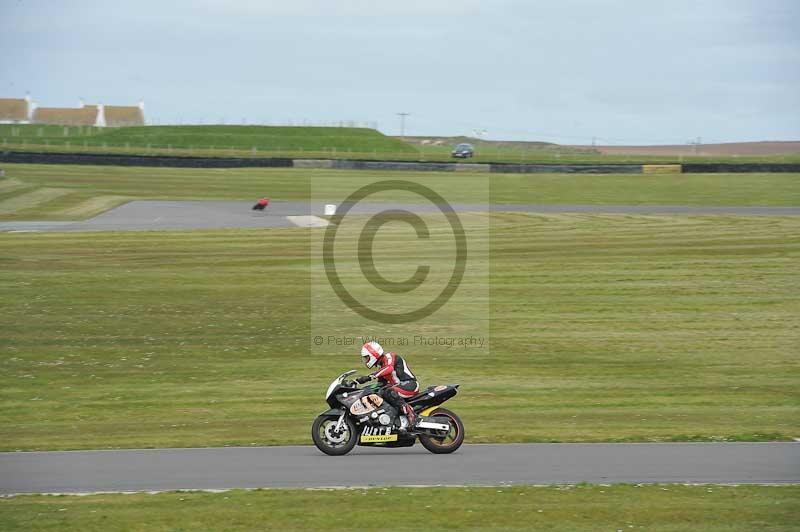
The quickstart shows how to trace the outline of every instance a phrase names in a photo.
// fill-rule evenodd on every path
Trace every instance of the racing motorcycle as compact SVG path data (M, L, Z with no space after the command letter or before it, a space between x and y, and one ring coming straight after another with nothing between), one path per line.
M384 387L374 383L359 389L357 382L346 379L356 370L351 370L342 374L331 383L326 393L326 401L331 408L318 416L312 426L312 438L317 448L325 454L337 456L348 454L355 446L412 447L418 439L427 450L436 454L452 453L460 447L464 439L464 425L456 414L440 405L457 394L458 384L431 386L406 401L414 410L417 420L413 427L408 426L408 421L405 415L383 399L380 393Z

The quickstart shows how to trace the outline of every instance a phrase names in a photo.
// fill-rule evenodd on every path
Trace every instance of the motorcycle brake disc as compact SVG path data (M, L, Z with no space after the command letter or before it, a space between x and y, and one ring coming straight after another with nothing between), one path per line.
M325 430L325 434L329 441L333 443L340 443L345 440L346 428L344 428L338 435L335 429L336 425L334 424L329 424Z

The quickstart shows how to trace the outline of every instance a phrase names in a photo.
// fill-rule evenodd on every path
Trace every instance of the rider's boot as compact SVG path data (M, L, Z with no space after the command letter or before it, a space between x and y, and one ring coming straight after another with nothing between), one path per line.
M408 429L413 429L416 423L416 415L412 407L407 403L402 404L402 409L408 421Z

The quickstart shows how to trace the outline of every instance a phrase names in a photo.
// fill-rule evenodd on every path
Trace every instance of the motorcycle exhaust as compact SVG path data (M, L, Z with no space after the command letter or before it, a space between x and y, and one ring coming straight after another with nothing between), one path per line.
M438 423L424 420L421 420L416 423L415 428L421 428L434 430L449 431L451 427L447 424Z

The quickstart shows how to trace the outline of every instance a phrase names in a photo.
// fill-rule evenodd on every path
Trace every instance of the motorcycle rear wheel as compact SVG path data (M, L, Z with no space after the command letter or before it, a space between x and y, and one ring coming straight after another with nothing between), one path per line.
M451 428L447 435L442 438L437 438L432 436L420 435L419 439L422 445L430 452L436 454L448 454L457 450L462 444L464 440L464 425L458 416L451 411L443 408L438 408L428 415L431 417L443 417L448 418Z
M358 436L355 425L349 418L345 418L342 437L342 441L332 441L328 431L333 432L335 426L338 421L338 417L326 415L321 415L317 417L312 426L312 438L316 447L324 453L333 456L339 456L344 455L351 451L355 446L358 440ZM335 439L338 439L339 435L334 435Z

